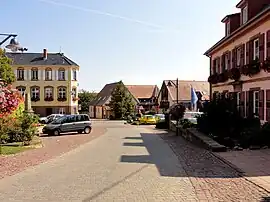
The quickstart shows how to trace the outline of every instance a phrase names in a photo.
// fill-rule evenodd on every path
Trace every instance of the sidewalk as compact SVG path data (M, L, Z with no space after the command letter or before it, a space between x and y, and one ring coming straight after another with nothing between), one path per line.
M266 149L262 150L253 150L235 151L231 151L220 153L215 153L215 155L220 157L230 164L236 167L242 171L244 176L249 180L259 186L270 192L270 149Z

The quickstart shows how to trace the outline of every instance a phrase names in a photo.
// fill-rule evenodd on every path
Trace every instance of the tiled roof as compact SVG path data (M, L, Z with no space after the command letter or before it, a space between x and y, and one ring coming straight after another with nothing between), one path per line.
M48 53L47 55L47 59L44 59L43 57L43 53L15 53L10 52L6 53L6 56L12 59L14 65L58 65L71 65L77 66L79 65L65 56L61 53Z
M155 85L126 85L127 88L134 97L138 99L143 98L150 98L158 95L158 91L159 91L158 87Z
M103 88L98 94L95 100L94 100L89 104L91 105L98 106L102 106L109 102L111 98L111 95L114 89L117 85L120 82L116 82L114 83L106 84Z
M191 81L179 80L178 83L179 87L178 88L178 97L179 101L187 101L191 100L191 86L193 87L196 92L201 92L202 96L203 95L202 99L205 100L209 100L210 89L209 84L207 81ZM168 85L170 81L171 80L166 80L164 81L173 100L176 100L176 87L172 84L173 85ZM176 84L176 80L172 80L172 82Z

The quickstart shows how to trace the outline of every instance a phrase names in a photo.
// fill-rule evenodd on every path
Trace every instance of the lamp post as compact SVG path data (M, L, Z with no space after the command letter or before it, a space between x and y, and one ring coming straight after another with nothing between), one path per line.
M176 102L178 106L179 100L179 96L178 98L179 94L179 81L177 77L176 82L175 84L174 81L169 80L168 85L168 86L172 86L173 85L176 89ZM178 129L179 119L177 119L177 122L176 127L177 125L176 130L176 134L178 137L179 132L178 134Z

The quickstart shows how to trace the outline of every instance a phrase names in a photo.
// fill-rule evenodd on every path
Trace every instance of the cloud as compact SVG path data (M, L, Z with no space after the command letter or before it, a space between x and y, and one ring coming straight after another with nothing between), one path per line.
M163 26L156 24L154 24L149 22L138 20L123 16L111 13L98 10L87 8L77 6L63 3L54 1L52 0L38 0L38 1L49 4L54 5L60 6L72 9L74 9L82 11L106 16L123 20L133 23L140 24L149 27L163 30L165 31Z

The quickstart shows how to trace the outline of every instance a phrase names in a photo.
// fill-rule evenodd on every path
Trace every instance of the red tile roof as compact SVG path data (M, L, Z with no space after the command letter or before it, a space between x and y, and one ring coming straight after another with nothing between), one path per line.
M138 99L143 98L150 98L158 95L158 90L159 92L157 85L126 85L126 86L132 95Z

